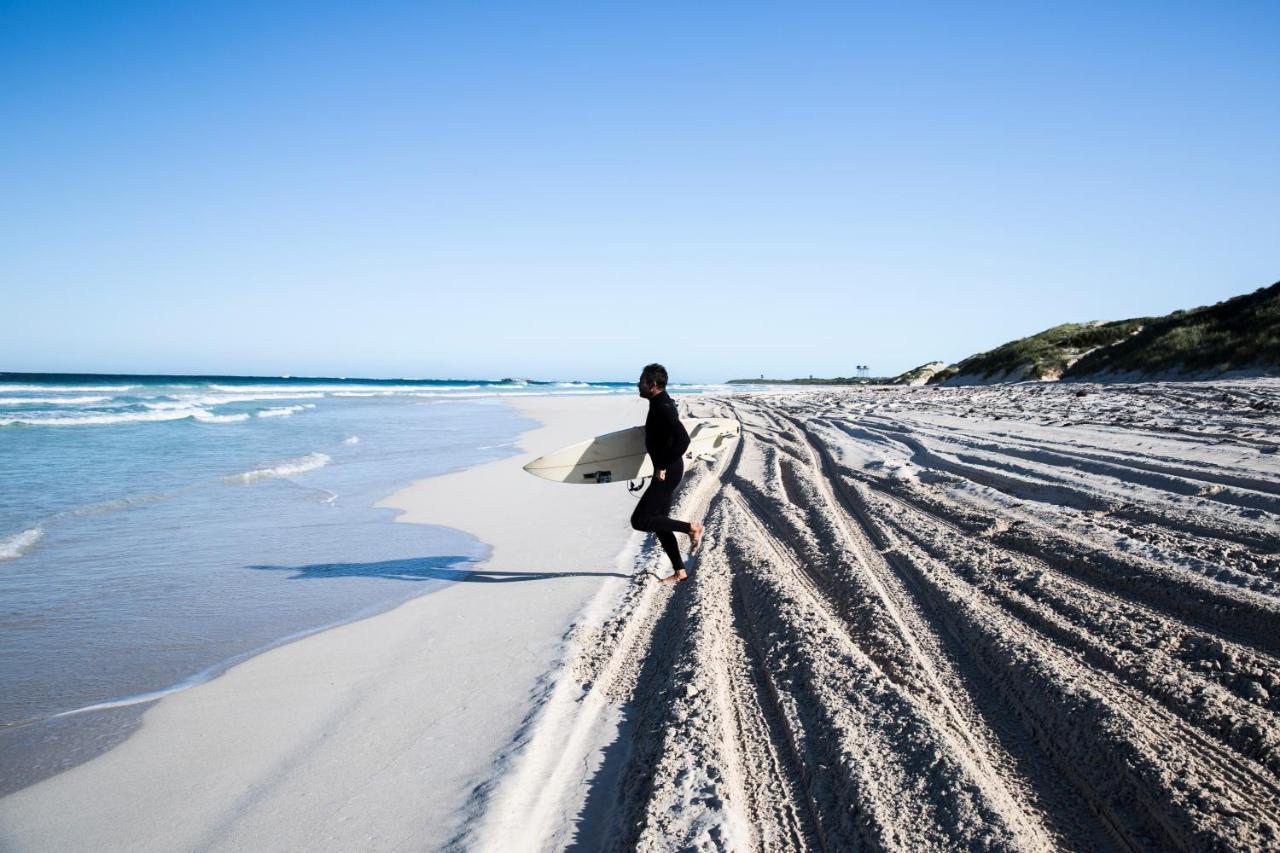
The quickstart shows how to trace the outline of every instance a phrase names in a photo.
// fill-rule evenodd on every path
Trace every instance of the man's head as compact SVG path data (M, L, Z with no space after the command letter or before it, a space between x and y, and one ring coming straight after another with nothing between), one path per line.
M641 397L651 398L664 391L668 380L668 375L665 367L657 363L652 363L644 367L637 385Z

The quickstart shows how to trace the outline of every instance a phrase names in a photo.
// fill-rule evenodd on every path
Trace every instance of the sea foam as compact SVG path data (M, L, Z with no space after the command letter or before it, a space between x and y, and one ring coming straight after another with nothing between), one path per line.
M305 404L303 405L296 405L263 409L257 412L257 417L261 418L280 417L286 417L309 408L315 408L315 404Z
M0 386L0 390L11 392L38 392L49 393L72 392L101 392L106 391L117 392L139 388L140 386L131 384L126 385L67 386L52 384L5 384Z
M191 415L198 421L205 423L230 423L248 420L250 416L248 413L215 414L203 410L199 410Z
M276 478L283 478L310 471L323 467L331 461L331 457L325 454L317 452L313 452L304 456L265 464L252 470L229 476L223 479L229 482L250 483L265 479Z
M208 411L194 407L186 407L167 410L153 410L142 412L89 413L74 415L29 416L0 418L0 426L20 425L45 426L107 425L124 423L178 420L191 417L212 416Z
M107 396L82 396L78 397L0 397L0 405L8 406L13 405L32 405L36 404L43 405L55 404L64 405L82 405L106 401L113 398Z
M0 540L0 561L14 559L22 555L44 536L44 531L39 527L34 527Z
M326 393L344 392L354 390L399 390L410 386L377 386L353 384L338 385L311 384L303 385L231 385L211 384L207 387L215 392L240 395L322 396Z
M284 393L225 394L201 395L191 398L189 402L203 406L214 406L233 403L294 400L299 399L317 399L325 397L323 393L307 391L308 392Z

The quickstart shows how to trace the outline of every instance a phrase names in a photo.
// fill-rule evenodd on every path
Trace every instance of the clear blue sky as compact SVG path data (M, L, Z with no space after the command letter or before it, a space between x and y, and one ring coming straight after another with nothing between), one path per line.
M887 375L931 359L954 360L1059 322L1122 318L1215 302L1280 280L1280 3L852 4L447 4L0 3L0 12L0 370L105 371L631 379L645 361L664 360L676 380L716 381L735 376L851 375L857 363Z

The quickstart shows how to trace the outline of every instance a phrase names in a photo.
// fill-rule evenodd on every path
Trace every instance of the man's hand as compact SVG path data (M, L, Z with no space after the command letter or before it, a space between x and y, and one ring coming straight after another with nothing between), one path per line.
M665 481L666 477L666 469L660 469L655 472L655 476L657 480L661 481Z

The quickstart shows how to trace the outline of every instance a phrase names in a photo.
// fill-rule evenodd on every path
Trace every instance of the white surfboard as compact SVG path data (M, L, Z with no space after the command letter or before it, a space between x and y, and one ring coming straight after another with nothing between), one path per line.
M644 446L645 427L638 426L583 441L538 458L524 466L524 470L539 477L556 482L583 484L596 484L627 481L653 475L653 468ZM710 418L681 418L682 423L690 435L690 444L685 454L686 458L712 457L739 435L740 425L737 420Z

